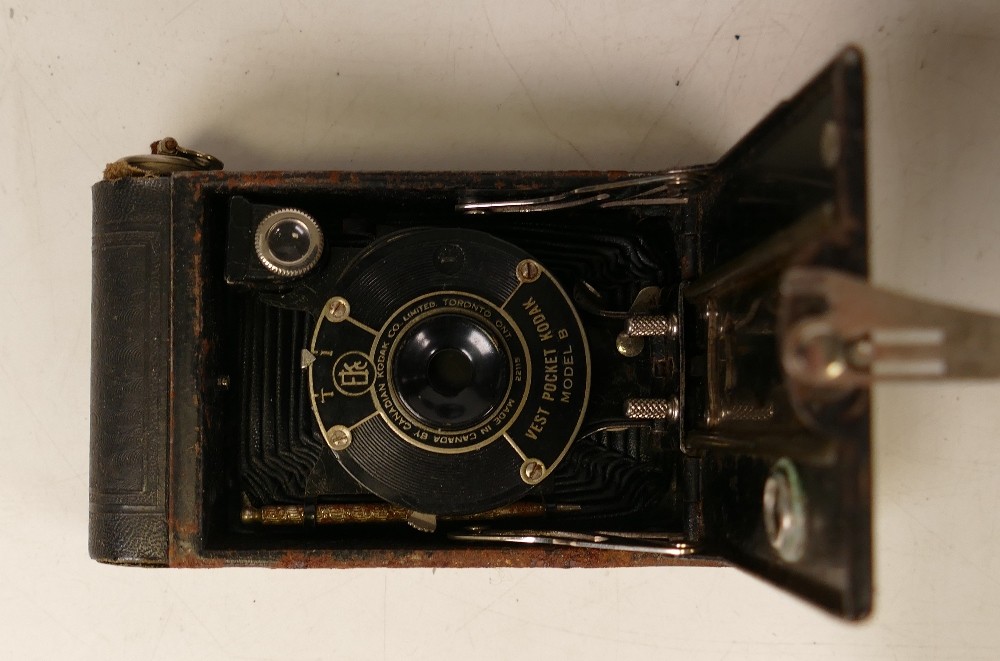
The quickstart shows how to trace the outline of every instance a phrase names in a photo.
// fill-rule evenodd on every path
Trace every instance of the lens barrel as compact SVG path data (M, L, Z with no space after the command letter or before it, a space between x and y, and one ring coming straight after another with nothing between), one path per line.
M590 353L583 325L564 290L549 271L521 249L494 236L471 230L422 228L387 235L360 253L329 288L309 345L309 385L321 443L356 481L382 499L424 513L442 515L478 513L517 501L548 476L566 454L583 421L590 393ZM344 435L347 429L351 442L330 442L330 434Z
M483 421L498 408L510 386L510 358L501 342L486 325L472 317L460 314L444 313L421 319L404 334L395 352L393 363L393 384L401 401L411 414L428 427L451 430L467 428Z

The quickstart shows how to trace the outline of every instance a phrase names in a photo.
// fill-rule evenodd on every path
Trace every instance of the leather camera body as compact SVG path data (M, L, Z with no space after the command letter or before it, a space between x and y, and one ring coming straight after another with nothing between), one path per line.
M802 295L804 282L868 276L863 75L860 53L849 48L714 164L651 172L236 172L169 139L154 145L154 155L122 161L94 186L94 230L90 552L100 562L147 566L398 567L610 567L725 563L739 565L846 618L863 617L871 602L870 399L867 387L835 387L804 376L788 343L809 329L796 323L822 309L821 297Z

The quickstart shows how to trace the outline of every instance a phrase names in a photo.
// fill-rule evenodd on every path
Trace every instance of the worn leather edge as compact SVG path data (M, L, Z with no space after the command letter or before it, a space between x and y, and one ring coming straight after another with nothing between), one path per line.
M167 513L167 467L169 423L170 343L170 177L134 178L100 182L93 187L93 259L89 548L91 557L102 562L139 565L166 565L168 556Z

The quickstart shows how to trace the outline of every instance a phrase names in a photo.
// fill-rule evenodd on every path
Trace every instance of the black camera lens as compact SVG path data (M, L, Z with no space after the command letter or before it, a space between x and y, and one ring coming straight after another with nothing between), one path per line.
M262 264L269 270L279 275L292 277L304 274L315 266L322 252L322 233L316 222L306 214L290 208L271 213L260 222L255 233L255 249Z
M487 326L476 319L464 315L447 313L433 316L418 322L405 332L396 351L393 366L393 381L400 400L420 422L432 428L453 430L473 426L485 420L500 404L508 389L510 376L508 356Z
M428 380L432 389L446 396L454 397L473 384L475 373L475 367L470 356L460 349L446 348L438 351L431 356L428 367Z

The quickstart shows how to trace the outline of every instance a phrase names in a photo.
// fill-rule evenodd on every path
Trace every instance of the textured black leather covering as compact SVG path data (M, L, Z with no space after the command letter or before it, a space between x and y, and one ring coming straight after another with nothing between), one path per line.
M93 272L90 491L90 555L99 561L124 564L167 565L168 556L167 513L167 463L169 427L170 177L133 178L97 183L93 188Z

